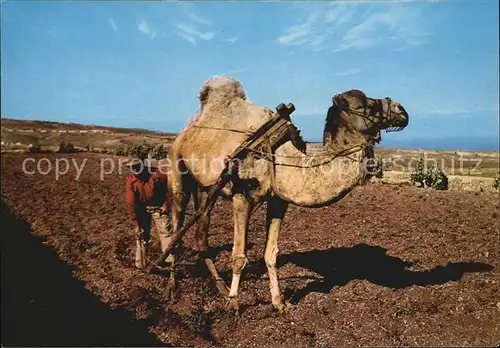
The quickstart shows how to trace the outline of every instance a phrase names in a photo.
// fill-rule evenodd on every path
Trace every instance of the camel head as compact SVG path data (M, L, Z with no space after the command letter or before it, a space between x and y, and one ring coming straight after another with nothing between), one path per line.
M362 91L356 90L351 90L337 95L332 98L333 104L328 111L324 133L324 142L333 139L341 127L347 128L351 132L355 132L367 139L378 141L380 140L380 131L384 130L387 132L400 131L408 125L409 117L406 111L400 103L389 98L381 99L368 98Z
M203 110L204 106L210 103L214 103L234 100L236 98L246 100L246 94L242 85L239 81L233 78L227 77L214 77L207 81L203 84L200 90L199 97L201 109Z

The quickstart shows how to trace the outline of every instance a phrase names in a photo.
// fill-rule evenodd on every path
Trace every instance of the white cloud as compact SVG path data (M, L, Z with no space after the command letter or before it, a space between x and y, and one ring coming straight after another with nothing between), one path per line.
M406 49L410 47L424 44L428 34L425 30L425 17L422 13L420 4L407 4L394 1L375 3L364 3L360 1L353 1L342 3L331 3L314 6L304 16L302 21L283 30L282 34L276 40L279 44L289 46L306 46L316 51L331 49L334 53L350 49L363 49L378 45L392 45L395 51Z
M409 12L407 8L395 5L391 5L386 11L372 11L365 17L363 21L355 26L350 28L344 35L339 49L360 48L364 48L372 46L380 42L380 32L386 33L389 32L394 34L393 39L402 43L412 46L418 45L422 43L422 36L426 34L421 31L420 27L416 25L420 20L414 11Z
M239 39L239 37L237 36L236 36L226 39L227 42L232 44L238 41Z
M117 32L118 29L116 24L113 18L109 18L108 21L111 27L113 32Z
M192 44L196 44L196 38L185 33L181 31L177 31L176 34L187 41L191 42Z
M301 45L305 43L310 42L315 33L313 26L316 21L318 17L318 13L313 13L308 17L304 23L286 28L283 35L278 38L278 42L283 45L290 45L294 46L297 45Z
M175 24L176 30L176 34L182 38L196 45L197 40L201 40L208 41L212 40L215 36L215 33L210 31L204 32L197 30L196 26L185 24Z
M156 33L154 29L151 28L148 22L142 19L143 20L140 20L137 27L138 31L148 36L152 39L153 39L156 37Z
M201 24L207 25L211 25L212 23L208 20L202 17L198 16L193 13L191 13L190 15L189 13L189 18L190 18Z
M204 33L199 33L199 35L200 39L205 40L211 40L215 37L215 33L211 32L206 32Z

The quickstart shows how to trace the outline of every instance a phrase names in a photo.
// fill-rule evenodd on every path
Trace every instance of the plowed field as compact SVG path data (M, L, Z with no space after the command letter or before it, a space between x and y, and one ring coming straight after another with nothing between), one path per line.
M100 162L104 157L88 154L67 155L71 165L68 173L55 180L55 173L28 175L22 169L24 154L1 154L2 223L2 340L4 345L100 345L253 346L410 345L494 346L500 342L500 293L499 198L497 193L442 192L405 186L370 184L358 188L338 203L326 208L308 209L291 206L285 219L280 240L279 272L284 295L295 306L289 314L278 314L272 309L265 265L262 260L265 238L265 205L254 213L250 223L248 253L249 263L245 270L240 292L241 316L237 318L224 308L224 301L202 267L191 266L182 271L177 302L169 303L165 289L168 277L161 274L148 274L133 267L134 239L124 200L124 172L100 177ZM230 258L232 242L232 212L230 202L219 201L214 210L209 241L216 254L215 263L228 284L230 280ZM31 171L42 157L47 157L53 165L60 154L38 154L27 168ZM78 180L72 160L80 166L86 160ZM192 245L191 234L187 233L185 245ZM41 168L45 170L49 162L42 162ZM189 249L185 258L194 258Z

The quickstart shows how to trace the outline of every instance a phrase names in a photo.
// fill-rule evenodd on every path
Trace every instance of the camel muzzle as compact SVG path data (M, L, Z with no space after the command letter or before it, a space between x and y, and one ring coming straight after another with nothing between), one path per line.
M409 123L409 117L405 110L403 108L402 111L401 115L396 116L390 121L389 121L384 129L386 133L393 132L398 132L404 129Z

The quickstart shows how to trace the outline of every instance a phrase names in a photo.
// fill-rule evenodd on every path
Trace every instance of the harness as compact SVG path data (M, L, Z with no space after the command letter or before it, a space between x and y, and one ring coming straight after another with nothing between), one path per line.
M338 151L331 148L327 151L320 154L311 154L307 156L310 158L327 158L322 162L309 165L298 165L292 164L276 163L276 158L283 158L298 159L298 156L276 155L275 150L286 141L291 140L295 147L300 151L305 154L306 150L306 144L300 136L298 129L292 124L289 116L296 108L291 104L285 105L281 104L276 108L277 114L271 120L267 122L256 132L251 132L227 128L220 128L214 127L193 125L193 127L249 134L247 140L242 144L230 155L226 159L231 179L229 181L236 182L238 178L239 161L243 159L245 154L252 153L260 158L268 161L271 180L271 187L275 195L282 197L277 188L276 181L276 165L303 168L312 168L322 166L328 164L339 157L345 157L353 161L357 161L349 156L362 150L361 159L365 157L367 152L372 150L374 144L369 141L363 141L349 148ZM356 109L348 109L349 112L368 118L366 108L361 112Z
M156 266L163 264L175 244L196 222L202 215L211 210L216 201L216 198L219 193L228 183L237 181L238 177L239 163L250 153L258 154L260 158L268 160L271 179L271 187L273 191L277 196L281 196L276 187L275 166L277 165L275 160L278 156L274 153L277 148L286 142L291 140L299 151L305 153L306 148L305 143L300 136L299 131L292 123L290 119L290 115L295 109L293 104L285 105L281 104L276 107L277 113L269 120L254 132L250 133L243 143L227 156L224 162L225 166L216 182L211 186L206 199L198 210L184 226L172 236L171 244L163 252L153 263ZM324 162L315 166L329 163L339 156L346 157L361 150L363 157L366 153L367 149L373 147L373 142L365 141L350 148L339 151L330 150L327 154L315 155L309 155L309 157L317 157L332 156ZM220 130L230 132L247 133L247 131L233 129L202 126L193 125L192 127ZM296 156L280 156L280 157L299 158ZM292 164L291 166L298 167L302 166Z
M379 125L377 126L382 126L384 122L384 120L380 121L378 120L372 115L368 113L368 107L364 107L362 112L358 110L360 109L354 109L350 107L346 109L347 113L356 115L361 117L369 121L374 124ZM391 119L392 113L392 99L388 97L385 98L388 102L387 119Z

